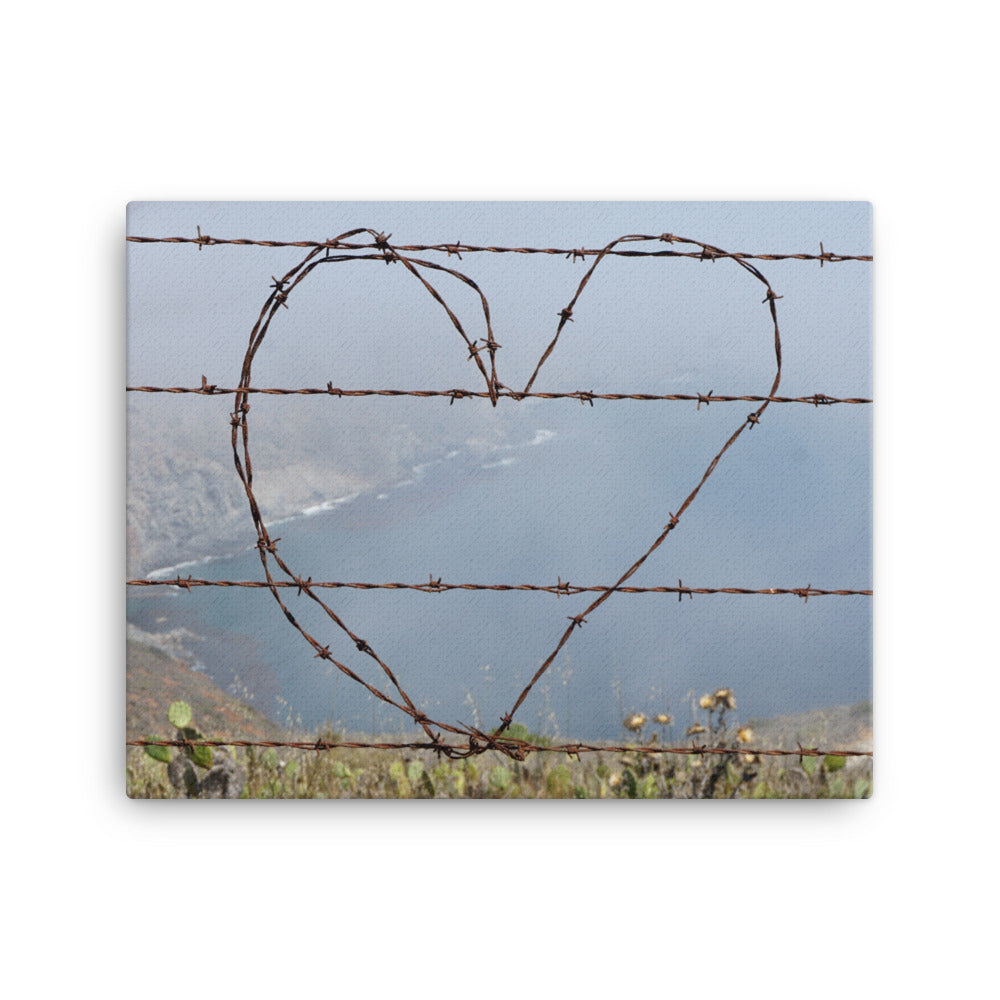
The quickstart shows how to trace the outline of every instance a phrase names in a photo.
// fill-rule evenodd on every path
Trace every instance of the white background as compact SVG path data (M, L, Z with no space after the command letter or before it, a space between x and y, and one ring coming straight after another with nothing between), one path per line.
M8 980L27 996L67 995L92 986L106 996L377 994L441 995L675 993L687 986L750 997L960 993L983 985L996 895L995 830L986 819L995 781L992 681L997 662L989 578L996 555L993 418L997 354L991 246L996 227L993 32L978 19L983 5L770 5L376 4L367 15L334 4L174 3L169 5L53 4L7 12L5 58L4 354L6 717L4 750ZM242 803L214 807L126 801L122 773L123 558L124 210L129 199L862 199L874 202L876 235L876 797L869 803Z

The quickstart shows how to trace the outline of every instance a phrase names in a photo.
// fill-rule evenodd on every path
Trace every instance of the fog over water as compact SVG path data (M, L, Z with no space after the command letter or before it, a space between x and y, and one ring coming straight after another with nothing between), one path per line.
M554 400L412 399L255 396L249 417L251 445L302 420L314 449L329 440L332 454L358 440L371 449L372 489L318 499L271 531L293 572L316 581L609 585L647 550L754 404ZM691 692L734 687L742 717L788 713L871 698L871 597L718 595L615 594L588 617L519 711L516 720L571 739L618 736L622 711L670 712L686 724ZM729 450L670 536L628 583L633 586L871 588L871 406L774 404ZM598 247L627 232L674 232L733 250L775 252L871 252L870 207L860 204L575 204L198 205L149 203L130 207L130 235L194 235L195 225L219 238L322 239L361 224L393 233L392 242ZM773 332L761 285L731 260L609 259L599 265L534 388L541 391L766 394L774 374ZM594 593L558 597L544 592L323 590L332 609L388 663L413 701L436 720L494 726ZM445 313L401 266L355 262L315 269L276 317L254 364L254 385L482 389L482 379ZM274 279L303 258L306 250L129 244L129 385L236 384L250 329ZM274 717L391 731L413 727L321 659L285 619L268 590L208 588L181 591L144 588L129 598L129 620L155 633L187 628L192 656L224 688L234 684ZM871 396L871 263L758 262L777 294L783 351L782 395ZM425 251L420 256L471 275L489 298L501 381L522 388L589 265L553 256L465 254L462 260ZM293 615L337 658L389 693L380 670L306 596L282 593ZM205 425L201 432L228 450L229 419L205 409L206 396L161 396L132 404ZM263 579L249 512L244 537L229 555L182 572L217 579ZM452 278L432 278L473 338L485 336L478 297ZM274 449L255 468L256 480L286 474Z

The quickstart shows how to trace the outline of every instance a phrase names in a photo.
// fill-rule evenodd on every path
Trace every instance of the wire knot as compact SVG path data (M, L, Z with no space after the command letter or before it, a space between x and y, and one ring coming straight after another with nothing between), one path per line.
M275 289L274 297L276 301L287 309L287 293L283 290L287 279L277 279L272 275L273 284L269 287Z

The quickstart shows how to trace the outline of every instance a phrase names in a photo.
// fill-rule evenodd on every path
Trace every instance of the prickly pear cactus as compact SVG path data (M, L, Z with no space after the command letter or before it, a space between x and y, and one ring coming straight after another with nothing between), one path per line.
M152 759L168 764L167 772L170 782L186 798L240 798L246 781L246 774L237 764L233 756L225 748L200 745L181 747L172 758L168 747L147 745L146 752ZM167 719L176 729L176 740L203 741L203 735L191 725L192 709L186 702L176 701L169 706Z

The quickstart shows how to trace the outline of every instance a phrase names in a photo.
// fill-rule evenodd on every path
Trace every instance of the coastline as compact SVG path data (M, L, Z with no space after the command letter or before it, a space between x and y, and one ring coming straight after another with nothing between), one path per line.
M144 573L143 578L149 580L176 578L193 568L223 559L231 558L256 547L255 543L235 547L231 544L220 544L212 550L203 552L195 556L170 565L155 568ZM340 506L351 502L369 492L375 492L373 488L363 492L355 492L325 500L272 520L264 522L268 529L333 510Z
M262 509L278 510L277 514L264 522L267 529L329 512L361 499L385 500L393 491L421 482L432 469L464 456L483 470L504 468L520 461L512 452L548 444L559 436L554 430L535 428L529 440L483 447L483 443L472 439L459 448L449 447L443 454L431 455L391 476L362 477L349 473L340 473L299 463L287 468L280 480L256 489ZM151 580L175 577L202 565L244 553L257 545L254 538L242 544L241 537L253 536L252 524L242 493L234 497L215 495L207 506L196 501L191 504L198 516L170 518L166 529L148 531L152 538L141 552L130 554L129 562L136 567L129 576ZM128 536L135 539L143 528L133 506L137 498L129 492ZM149 550L181 557L165 565L147 554ZM172 496L166 496L167 507L180 491L180 483L174 480Z

